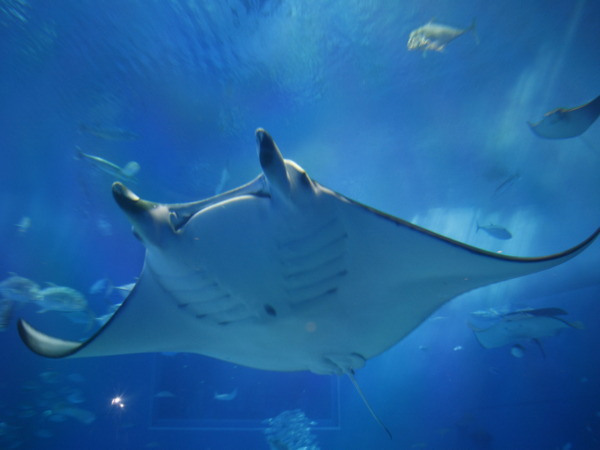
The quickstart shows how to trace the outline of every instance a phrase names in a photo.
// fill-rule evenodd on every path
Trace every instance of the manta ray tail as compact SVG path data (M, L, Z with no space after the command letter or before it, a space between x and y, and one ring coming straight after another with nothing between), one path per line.
M373 410L365 396L357 381L355 377L355 372L352 370L346 373L363 401L368 410L372 416L386 432L390 439L392 439L392 434L386 426Z

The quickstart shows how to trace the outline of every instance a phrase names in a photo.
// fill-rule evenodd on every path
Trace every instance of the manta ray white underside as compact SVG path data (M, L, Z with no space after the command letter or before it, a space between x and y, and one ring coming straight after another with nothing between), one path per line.
M143 201L119 182L113 185L114 198L133 224L134 231L147 248L144 268L135 286L116 314L94 335L85 342L66 341L43 334L24 321L19 322L20 336L33 352L49 357L85 357L148 352L193 352L259 369L285 371L307 370L320 374L352 373L368 360L396 344L449 299L478 287L551 268L577 255L598 236L600 229L578 246L559 254L536 258L520 258L488 252L454 241L344 197L315 182L296 163L284 159L270 135L259 129L257 135L262 175L242 187L200 202L168 205Z

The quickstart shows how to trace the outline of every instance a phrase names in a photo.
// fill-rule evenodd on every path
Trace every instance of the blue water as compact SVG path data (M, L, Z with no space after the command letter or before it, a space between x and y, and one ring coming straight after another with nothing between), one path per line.
M262 126L274 137L285 156L301 165L312 178L344 195L447 236L487 250L521 256L556 254L582 241L600 225L600 122L581 136L565 140L543 140L526 126L555 108L582 105L600 94L600 5L593 1L395 1L333 0L325 2L293 0L163 1L121 0L0 0L0 281L13 272L44 285L50 282L82 291L96 316L104 315L115 298L88 294L92 284L106 277L116 286L134 282L143 267L144 249L110 195L113 178L77 157L77 149L123 166L133 159L141 167L134 190L145 198L162 202L187 202L247 183L260 172L253 130ZM17 337L16 318L23 317L46 331L70 338L85 338L87 327L54 310L40 315L32 304L16 305L8 327L0 333L0 447L30 449L269 449L268 438L277 432L296 436L274 448L297 449L304 443L322 449L600 449L600 244L595 243L577 258L551 271L478 290L451 301L396 346L370 361L355 375L371 405L393 434L392 441L370 415L348 379L303 373L287 374L258 371L192 354L147 354L76 360L51 360L32 354ZM569 312L568 320L584 322L585 330L568 329L543 341L545 358L536 344L526 341L522 358L513 357L509 348L482 349L466 324L473 311L528 308L559 307ZM412 52L406 46L409 33L431 20L463 29L476 19L478 41L471 31L451 42L443 52ZM478 224L500 224L514 235L502 241L476 228ZM230 400L215 400L215 394L233 394Z

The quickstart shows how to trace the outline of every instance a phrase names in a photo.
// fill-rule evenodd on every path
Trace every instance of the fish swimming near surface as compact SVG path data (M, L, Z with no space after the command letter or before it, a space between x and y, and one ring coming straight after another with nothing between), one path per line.
M261 173L256 179L240 187L211 198L190 203L161 204L143 200L119 182L113 184L113 197L133 225L134 233L147 249L141 276L121 306L99 331L83 343L45 335L24 320L19 321L19 335L31 350L48 358L74 358L150 352L192 352L259 369L278 371L309 371L319 374L347 374L354 383L354 371L407 336L441 306L457 295L489 284L545 270L568 261L589 246L600 233L600 229L573 248L551 256L520 258L482 250L437 234L343 196L314 181L298 164L284 158L268 132L260 129L256 132Z
M90 163L99 170L119 180L124 181L136 182L135 175L140 171L140 165L135 161L130 161L122 168L115 164L103 158L85 153L78 148L77 149L77 157Z
M238 391L236 387L232 392L226 393L219 393L215 392L214 394L214 398L215 400L224 401L229 401L233 400L237 397Z
M508 240L512 238L512 233L505 228L497 225L492 224L486 225L481 225L477 224L477 232L481 229L485 231L489 235L495 238L503 240Z
M537 136L548 139L567 139L576 137L582 134L597 120L600 115L600 95L593 100L583 105L572 108L559 108L546 113L541 121L536 123L528 123L531 129Z
M469 324L480 344L487 349L517 344L524 340L532 340L538 344L543 354L545 353L539 339L556 335L565 328L584 329L584 325L579 322L570 322L560 317L567 314L565 310L558 308L541 308L539 309L525 309L503 314L498 322L487 328L479 328L469 322ZM516 350L513 355L520 358L515 354Z
M474 19L472 23L468 28L462 29L455 28L447 25L438 24L431 21L424 25L414 30L410 33L407 45L408 50L433 51L441 52L452 41L466 33L472 32L477 44L480 42L476 32L476 22Z

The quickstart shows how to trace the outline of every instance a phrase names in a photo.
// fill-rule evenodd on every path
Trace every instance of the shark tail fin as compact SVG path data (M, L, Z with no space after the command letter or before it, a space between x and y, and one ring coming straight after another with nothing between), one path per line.
M376 421L384 430L386 432L390 439L392 439L392 434L386 426L382 421L376 414L370 405L358 383L354 375L355 375L354 371L350 370L347 374L352 383L363 401L368 410L372 416Z

